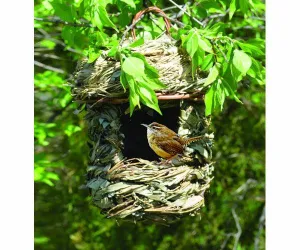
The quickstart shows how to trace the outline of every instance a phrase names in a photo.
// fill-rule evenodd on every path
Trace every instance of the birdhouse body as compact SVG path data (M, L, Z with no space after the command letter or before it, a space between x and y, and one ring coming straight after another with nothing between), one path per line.
M182 52L169 37L164 36L159 39L146 41L142 46L132 49L144 55L148 63L157 69L161 80L167 87L156 92L162 112L162 116L151 109L142 105L141 109L136 111L130 116L128 110L128 95L120 83L120 63L107 57L107 53L103 53L94 63L87 63L86 59L80 63L74 76L74 84L72 88L72 93L75 100L86 103L86 119L88 126L88 143L90 147L89 162L87 169L87 181L86 185L91 191L91 197L94 205L109 218L124 219L134 221L150 221L167 224L177 220L184 216L197 214L204 205L205 191L209 188L212 177L213 166L211 160L213 134L209 132L210 119L205 116L203 98L205 77L199 73L193 78L191 74L191 63L187 55ZM160 157L167 159L173 157L172 153L165 151L157 142L149 145L148 138L167 142L167 138L160 138L160 134L156 131L148 130L140 124L148 124L156 122L164 125L175 132L175 135L184 138L203 136L203 140L196 141L186 146L179 144L182 149L175 157L168 162L164 162Z

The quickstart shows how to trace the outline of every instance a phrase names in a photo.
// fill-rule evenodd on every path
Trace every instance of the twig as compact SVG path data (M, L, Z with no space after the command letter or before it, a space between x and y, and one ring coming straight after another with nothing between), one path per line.
M259 223L258 232L255 238L254 247L255 250L259 250L260 237L265 224L265 207L264 207L261 215L259 219Z
M195 18L193 17L187 12L179 5L172 0L167 0L170 2L175 5L175 6L181 10L190 17L196 22L203 27L204 25L204 24Z
M217 43L215 44L217 49L218 51L219 49L219 51L223 56L226 62L229 63L229 59L228 61L227 57L223 51L219 48Z
M177 24L181 27L184 27L185 25L185 24L173 18L169 17L167 17L169 20Z
M220 248L222 250L224 249L227 244L228 240L232 237L235 238L235 242L234 247L233 249L237 249L237 245L240 237L242 233L242 231L241 227L239 223L239 219L235 211L235 210L237 207L237 203L236 201L232 207L232 214L236 224L237 232L235 233L228 233L227 232L226 237ZM249 178L249 179L237 189L236 189L234 193L235 195L239 195L238 198L239 200L243 200L248 190L255 187L257 185L257 181L253 179Z
M235 235L234 234L235 241L233 249L236 250L238 245L239 240L242 233L242 229L239 222L239 219L235 211L235 209L232 209L232 214L236 225L237 231Z
M263 17L251 16L250 19L258 20L263 21L265 21L265 17Z
M83 53L75 49L67 47L67 45L63 42L59 40L54 38L44 30L42 29L38 29L38 31L44 35L44 39L45 38L56 43L61 45L67 49L65 50L69 50L68 51L82 55L84 55ZM37 51L36 48L35 50Z
M54 59L59 60L66 60L66 59L59 57L55 55L49 54L47 54L36 52L35 51L34 56L40 56L41 57Z
M164 31L164 29L162 29L159 25L158 21L155 19L155 15L154 14L150 12L149 15L150 13L150 18L157 27L162 31Z
M184 15L184 11L185 12L189 2L188 2L182 7L182 11L181 9L178 13L175 14L174 18L176 19Z
M234 237L234 233L228 233L227 235L226 233L226 238L223 242L220 248L220 250L223 250L227 244L228 240L232 237Z
M63 74L67 74L66 73L64 70L50 66L47 65L37 61L34 61L34 65L44 68L48 70Z
M170 10L178 8L177 6L169 6L171 7L167 7L163 9L161 10L165 12L167 12L165 11ZM183 5L181 6L179 7L181 7L185 6Z
M211 15L204 20L203 23L205 26L209 21L210 20L217 18L222 18L226 16L229 12L229 9L227 9L224 14L215 14Z
M44 22L59 24L63 24L68 26L81 27L87 27L92 28L93 26L91 24L87 23L75 23L64 21L56 17L52 18L54 19L44 18L34 17L34 20Z
M121 47L128 33L131 29L133 29L137 22L138 22L142 19L144 15L143 15L139 18L129 26L127 26L126 30L125 30L121 40L119 44L119 47Z
M249 189L254 188L257 184L258 182L254 179L249 178L249 179L237 189L235 190L234 194L238 195L239 193L243 192L242 195L239 196L239 199L242 200L246 194Z
M260 25L256 27L253 27L249 25L250 26L246 25L248 26L238 27L233 27L232 30L247 29L249 30L258 28L261 29L265 29L265 26L264 25Z

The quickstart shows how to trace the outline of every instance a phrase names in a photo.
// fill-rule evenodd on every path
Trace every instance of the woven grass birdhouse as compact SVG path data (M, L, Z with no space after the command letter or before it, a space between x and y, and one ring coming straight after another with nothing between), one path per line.
M170 25L164 13L156 7L150 7L136 15L133 21L134 25L147 12L151 11L163 15L166 25L166 34L155 40L148 40L138 47L130 47L130 52L139 54L146 60L145 65L156 69L159 77L158 81L164 84L164 88L155 90L156 99L161 111L161 115L150 107L142 104L139 109L134 109L133 115L129 115L128 104L130 99L128 87L124 92L124 82L122 82L122 66L119 60L109 57L110 52L106 51L93 63L83 60L78 66L74 79L72 94L75 100L86 104L87 112L86 118L88 125L88 136L90 148L89 163L87 170L87 181L86 186L90 189L93 203L104 214L109 218L123 219L134 221L152 221L167 224L177 220L184 216L196 215L204 204L204 195L210 185L212 178L211 148L213 136L209 131L209 120L204 114L205 109L203 100L205 76L198 72L193 78L190 60L186 53L177 46L175 41L169 36ZM158 122L177 132L179 136L186 137L203 136L203 140L196 141L186 146L183 154L178 155L169 161L162 160L151 149L148 144L146 128L140 125L143 123L148 124ZM133 40L124 40L123 48L129 45Z

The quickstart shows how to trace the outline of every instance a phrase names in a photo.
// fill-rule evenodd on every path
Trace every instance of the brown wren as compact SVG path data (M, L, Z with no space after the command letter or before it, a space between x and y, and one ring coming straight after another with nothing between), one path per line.
M200 136L189 138L183 138L167 127L163 125L156 122L154 122L148 125L140 124L147 127L147 137L149 145L154 152L159 156L165 159L170 159L179 154L183 154L184 148L189 144L195 141L203 139L202 136Z

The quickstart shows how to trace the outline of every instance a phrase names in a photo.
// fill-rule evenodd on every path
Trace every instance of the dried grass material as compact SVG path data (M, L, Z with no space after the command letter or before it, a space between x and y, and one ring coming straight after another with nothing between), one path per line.
M166 93L193 93L203 91L203 85L206 79L203 75L197 74L193 80L191 73L191 63L188 56L175 45L176 41L165 35L155 40L147 40L142 46L131 49L135 52L145 55L147 62L151 65L158 69L161 81L168 87L161 92ZM122 97L126 96L120 82L120 63L107 57L107 50L93 63L87 63L86 58L78 64L76 71L74 75L72 93L75 99L80 100L96 99L103 97ZM125 46L131 42L131 40L127 40L123 46Z
M204 205L204 193L209 188L213 169L211 161L211 151L213 135L207 132L210 121L204 116L204 105L185 101L181 101L181 110L178 134L192 136L203 135L205 140L192 143L186 150L184 156L179 156L170 164L159 164L155 162L137 158L131 159L124 159L122 153L122 140L124 136L120 130L121 125L119 119L123 111L118 105L101 104L99 110L89 109L86 118L89 125L89 135L91 147L90 154L90 165L88 169L88 181L86 185L91 191L93 204L99 208L109 218L124 219L134 221L154 221L158 223L168 224L184 216L197 214Z

